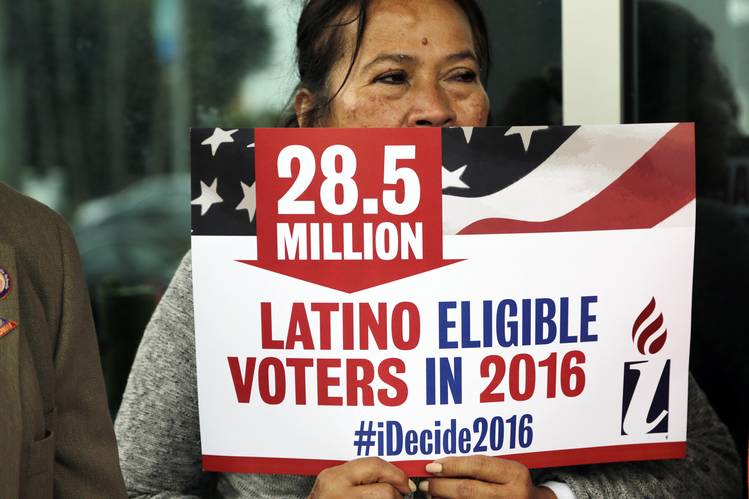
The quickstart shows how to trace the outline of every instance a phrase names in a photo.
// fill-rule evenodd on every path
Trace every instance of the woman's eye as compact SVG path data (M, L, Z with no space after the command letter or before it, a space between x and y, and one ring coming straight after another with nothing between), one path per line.
M457 74L453 77L456 81L470 83L475 82L477 78L477 74L473 71L462 71Z
M405 73L401 72L391 72L379 76L375 78L375 82L387 84L392 85L399 85L407 83L407 77Z

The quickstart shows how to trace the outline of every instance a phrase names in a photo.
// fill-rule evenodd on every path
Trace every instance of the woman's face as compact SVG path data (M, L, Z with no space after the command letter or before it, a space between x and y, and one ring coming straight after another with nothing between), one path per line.
M329 113L321 125L329 127L408 127L483 126L487 122L489 101L482 84L470 25L462 9L452 0L374 0L368 12L368 20L357 60L345 85L332 102ZM333 91L339 88L347 72L355 39L356 22L346 28L346 51L333 69L327 87ZM297 111L312 103L311 97L303 91L297 99Z

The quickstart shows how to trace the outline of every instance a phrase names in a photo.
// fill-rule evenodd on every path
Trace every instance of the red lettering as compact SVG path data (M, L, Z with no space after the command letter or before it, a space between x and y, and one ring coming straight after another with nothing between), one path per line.
M342 397L334 396L329 396L329 388L336 386L340 386L340 377L330 376L328 370L331 368L340 368L341 364L340 359L317 359L317 371L318 405L323 406L339 406L343 405Z
M362 396L362 401L361 405L368 406L374 405L374 398L373 391L370 385L374 379L374 368L371 362L367 359L348 359L346 363L347 406L355 406L359 405L358 393L361 392ZM362 372L362 377L358 376L360 368Z
M342 344L343 350L366 350L370 349L386 350L391 345L401 350L413 350L420 342L420 317L418 307L412 302L403 302L395 304L390 312L388 303L377 303L376 307L368 303L330 303L326 302L292 303L288 318L288 326L285 340L273 338L272 304L264 301L261 305L261 323L262 349L308 350L328 351L333 349L333 334L340 335L340 339L336 336L336 349Z
M311 310L319 313L320 350L331 350L331 313L338 310L338 304L330 303L311 303Z
M342 316L343 320L343 346L344 350L353 350L354 348L353 305L352 303L344 303L342 308L343 310Z
M286 358L286 365L294 369L295 391L295 400L298 405L306 405L306 368L311 367L314 365L313 359L307 358Z
M533 357L528 354L517 354L511 361L509 373L509 388L511 397L515 400L520 401L528 400L533 394L535 390L535 363ZM521 362L524 366L524 373L525 385L521 390L520 383L520 366Z
M286 386L285 371L283 363L278 358L269 357L261 360L259 366L258 378L259 384L259 390L262 400L266 403L272 405L278 405L285 399ZM273 380L274 382L275 393L271 393L270 386L270 372L271 368L274 372Z
M261 302L261 327L262 349L284 349L284 344L282 340L274 340L272 337L272 314L271 303L267 302Z
M292 307L288 332L287 337L286 349L294 349L296 343L301 342L303 349L308 350L314 349L314 344L305 308L303 303L294 303Z
M396 373L401 374L405 373L405 364L401 359L393 358L387 358L381 362L378 368L378 373L381 380L386 384L395 389L395 393L392 397L388 393L389 390L385 388L378 390L378 399L383 405L391 407L401 405L406 401L408 394L408 387L404 381L391 373L390 371L392 367Z
M236 357L229 357L227 358L238 403L249 403L251 394L255 366L256 362L256 358L246 358L245 365L245 371L244 376L242 375L239 363L239 359Z
M376 318L369 303L361 303L359 307L359 323L360 349L365 350L369 348L369 333L371 332L375 343L380 350L387 349L387 307L385 303L379 303L377 316Z
M238 403L250 403L254 380L256 374L259 396L263 403L270 405L278 405L285 401L288 388L287 383L293 375L294 381L294 398L296 405L307 405L307 377L316 375L317 391L317 405L322 406L344 406L343 396L331 395L331 391L342 388L342 382L345 382L345 406L374 406L376 401L385 406L403 405L408 395L408 387L398 374L404 374L406 370L403 360L396 358L387 358L377 365L367 358L339 359L288 358L284 360L273 357L267 357L259 360L254 357L245 357L245 365L242 369L239 357L227 357L228 364ZM376 390L376 399L373 384L377 377L384 387ZM346 369L342 374L334 369Z
M391 328L394 346L401 350L409 350L413 349L418 345L420 338L420 318L418 308L414 303L408 302L401 302L394 307L393 312ZM408 340L404 340L403 325L403 315L408 311L408 328L409 336Z

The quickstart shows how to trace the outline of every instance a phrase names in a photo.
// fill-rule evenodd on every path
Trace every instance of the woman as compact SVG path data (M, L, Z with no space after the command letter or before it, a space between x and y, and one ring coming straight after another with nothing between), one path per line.
M483 18L474 0L308 0L299 22L297 43L301 84L294 100L295 115L290 125L339 127L486 126L490 107L483 85L488 69L488 43ZM217 491L223 497L399 497L414 491L415 486L401 470L377 457L353 461L324 471L317 477L223 474L215 476L201 473L192 322L191 263L187 256L145 332L116 423L124 475L131 495L168 497ZM689 456L686 460L603 465L564 470L547 470L533 478L525 467L512 461L478 456L441 459L426 468L433 477L420 483L418 488L436 497L555 497L554 492L588 496L729 496L738 476L727 433L715 417L698 388L692 386L690 394L690 432Z

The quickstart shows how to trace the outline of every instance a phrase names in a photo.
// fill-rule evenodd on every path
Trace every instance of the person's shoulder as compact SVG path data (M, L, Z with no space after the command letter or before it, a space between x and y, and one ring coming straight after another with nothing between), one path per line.
M15 190L11 187L0 181L0 199L4 208L32 210L34 212L40 212L55 213L51 209L42 203L30 197Z
M2 214L0 218L0 242L15 248L17 258L34 258L38 261L44 261L48 259L55 261L59 259L61 254L61 248L67 248L74 244L71 230L61 215L37 200L16 191L0 182L0 210Z
M55 226L59 224L62 220L59 214L47 206L40 202L13 189L0 181L0 206L4 215L0 218L0 222L8 226L21 226L25 228L33 228L37 230L48 228L51 224Z

